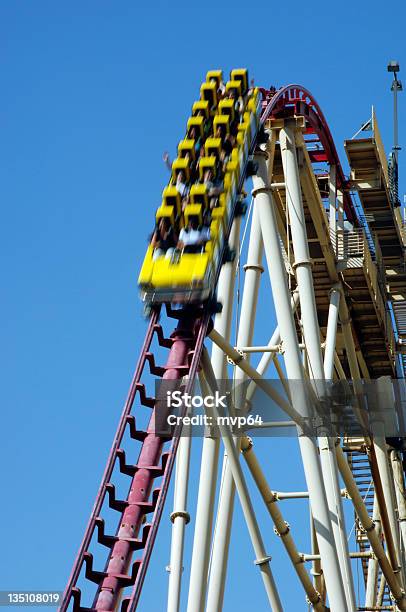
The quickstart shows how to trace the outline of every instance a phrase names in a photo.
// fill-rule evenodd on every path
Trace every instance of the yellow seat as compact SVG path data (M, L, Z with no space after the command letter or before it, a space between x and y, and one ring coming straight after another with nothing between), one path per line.
M210 262L214 269L216 269L218 265L220 256L220 247L219 240L211 240L206 243L205 248L205 253L207 253Z
M158 221L163 218L165 218L169 219L171 225L174 226L175 222L176 213L175 212L175 207L173 206L167 206L163 204L158 209L156 213L156 220Z
M195 144L195 140L187 139L183 139L185 140L180 141L178 145L178 158L188 158L194 161L196 157Z
M236 92L237 97L242 95L242 85L241 81L233 80L231 80L226 83L226 92L227 94L231 92L233 90L237 91Z
M226 208L228 214L232 203L231 198L231 191L229 187L225 188L223 193L221 195L220 193L219 202L219 206L222 208Z
M217 161L216 157L212 156L208 157L204 157L200 158L199 163L199 175L200 181L203 181L205 172L208 170L211 170L213 175L213 179L216 175L216 169Z
M236 181L238 182L240 174L240 170L239 161L234 159L235 160L232 159L227 163L226 168L227 172L229 172L234 173L236 177Z
M246 69L233 69L230 74L231 79L229 80L233 81L237 81L241 82L242 88L242 94L244 95L248 89L248 70Z
M224 177L224 187L226 191L230 191L231 200L235 197L236 193L236 179L234 174L230 172L227 171Z
M210 82L212 81L216 82L218 88L223 80L223 75L222 70L211 70L207 72L206 77L206 82Z
M216 115L213 122L213 128L214 136L217 137L217 133L219 129L227 134L231 133L230 132L230 117L226 115Z
M190 181L190 174L189 159L185 158L177 158L173 161L172 166L172 179L175 183L179 172L183 171L185 175L186 182Z
M233 121L235 116L234 100L230 99L224 99L219 102L219 104L218 111L220 115L225 115L230 117L231 121Z
M200 226L201 225L203 221L203 208L201 204L188 204L185 208L183 213L185 224L185 226L187 226L191 217L198 217L199 221Z
M175 186L171 185L163 189L162 199L163 197L162 205L169 207L174 207L177 217L181 212L181 197L178 191Z
M240 131L240 129L237 134L237 142L238 146L242 151L244 148L244 144L246 132L246 129L242 130L244 131ZM246 126L244 127L246 128Z
M195 116L188 119L187 126L187 138L196 140L199 138L203 137L204 133L204 123L205 121L203 116Z
M251 120L251 114L248 112L244 112L243 115L243 122L247 123L249 124Z
M221 219L216 218L212 218L212 220L210 224L210 240L212 241L221 240L223 234L223 230L222 226Z
M253 102L256 107L257 107L260 100L260 95L259 88L255 88L250 95L249 100L251 102Z
M194 102L194 103L192 107L192 116L194 117L198 116L202 116L206 119L209 119L210 115L209 103L205 100L201 100Z
M202 184L196 184L191 187L189 198L191 204L201 204L204 208L208 208L208 200L207 187Z
M257 107L257 103L255 99L253 98L252 98L248 101L247 106L247 110L252 113L256 114Z
M241 165L244 166L249 152L249 148L251 143L250 139L249 126L244 124L241 130L238 131L237 136L237 142L242 158Z
M244 138L247 138L249 142L247 143L250 144L250 133L251 135L250 128L250 122L244 121L238 125L237 142L238 140L238 134L243 134Z
M201 99L207 101L209 105L212 112L217 106L218 101L217 98L217 85L215 81L209 81L211 82L206 82L202 84L200 89Z
M248 130L250 135L250 142L255 136L255 135L257 128L257 119L256 115L249 112L245 112L243 116L243 124L248 126Z
M212 218L213 220L217 220L223 225L223 229L226 229L227 225L228 218L226 206L224 205L219 205L221 206L214 207L211 211Z
M221 139L219 138L207 138L205 142L205 152L206 156L211 157L209 156L214 156L218 159L219 159L221 151L222 145Z
M230 161L235 162L237 163L238 167L238 175L240 176L244 166L244 164L245 158L244 153L238 146L233 148L231 155Z

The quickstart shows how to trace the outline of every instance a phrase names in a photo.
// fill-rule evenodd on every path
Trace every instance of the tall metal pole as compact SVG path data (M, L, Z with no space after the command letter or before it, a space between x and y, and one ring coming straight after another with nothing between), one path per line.
M389 62L387 67L388 71L393 74L393 80L391 86L391 90L393 93L393 139L394 143L393 148L396 165L397 167L398 161L398 153L399 149L398 138L398 112L397 97L398 91L402 91L402 84L400 80L398 80L397 75L400 69L398 61L393 60Z
M179 443L176 461L175 489L174 494L174 504L173 511L170 517L173 524L172 529L172 535L170 564L168 568L169 574L168 599L167 612L178 612L179 610L181 587L181 581L183 570L183 556L185 527L188 523L190 519L187 509L187 496L188 490L191 442L190 429L189 432L184 431Z
M365 599L365 607L372 607L376 605L378 582L378 568L379 570L378 562L375 556L368 561L368 568ZM373 521L379 537L381 532L380 525L380 520L378 500L376 495L374 496L373 513Z
M292 397L293 407L304 417L309 416L307 400L303 382L303 370L298 340L290 302L290 294L287 283L286 272L281 250L272 194L268 181L265 154L259 153L254 157L258 164L258 173L253 178L254 190L257 194L262 233L278 324L285 350L284 356L288 378L293 381L299 381ZM314 439L299 434L299 442L308 489L317 532L318 541L331 609L334 612L342 612L348 609L344 587L341 578L341 573L331 525L329 511L318 454L318 449Z
M207 610L221 610L223 603L233 512L235 491L235 486L230 467L226 450L224 455L221 485L221 492L218 505L215 534L213 544L208 591ZM260 278L263 271L262 263L263 247L256 201L254 197L247 262L244 268L245 274L243 294L241 308L240 323L238 331L237 344L242 346L251 344L253 335L256 308ZM243 379L243 373L238 369L235 376L236 384L241 383Z
M255 564L257 565L260 571L268 597L273 612L284 612L270 567L270 557L266 552L245 479L239 459L239 452L235 445L229 426L220 423L218 407L214 406L213 413L218 422L222 439L227 452L231 472L236 487L245 519L256 556ZM213 392L218 388L208 355L207 351L204 346L202 356L202 363L204 374ZM215 609L207 607L210 611Z
M336 344L337 328L339 312L340 292L339 287L335 286L330 290L330 299L327 328L325 344L324 359L324 371L326 380L332 380L334 371L334 361Z
M325 374L320 345L320 335L313 284L312 267L309 251L296 148L295 129L286 122L279 135L282 157L282 163L285 177L287 206L289 214L294 255L294 264L300 299L301 317L311 378L316 382L316 387L322 396L327 392L324 384ZM356 607L346 534L334 447L329 436L324 436L319 440L321 465L338 558L341 576L345 589L348 609L352 610ZM334 362L335 336L338 316L337 303L339 292L333 289L331 297L329 316L333 317L328 326L326 344L328 355L327 371L331 374Z
M389 72L393 73L393 79L391 87L391 91L393 92L393 142L394 140L393 149L393 156L390 163L391 177L391 195L392 203L395 207L400 205L398 197L398 154L400 149L398 141L398 104L397 100L398 92L403 90L401 81L397 79L397 74L399 71L399 63L396 61L390 61L387 67Z
M348 606L350 610L356 610L356 604L354 586L345 526L345 522L338 476L338 470L335 449L331 444L329 437L323 437L319 439L320 455L328 502L332 520L332 526L343 579L346 592ZM340 296L340 289L336 286L330 291L330 302L327 327L324 361L324 371L327 380L333 380L334 363Z
M194 536L187 612L201 612L204 608L206 594L214 509L215 494L217 478L219 450L219 437L205 437L203 441L199 487L196 516L196 526ZM214 327L225 337L229 339L232 319L232 310L236 260L232 263L227 263L222 267L218 285L217 298L223 305L222 311L216 315ZM219 379L225 379L227 370L226 357L223 352L213 343L212 359L215 376ZM240 218L238 216L234 222L229 241L232 249L239 249Z

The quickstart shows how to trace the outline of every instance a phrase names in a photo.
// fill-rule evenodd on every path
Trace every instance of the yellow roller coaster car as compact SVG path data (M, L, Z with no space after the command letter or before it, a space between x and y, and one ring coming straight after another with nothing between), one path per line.
M171 226L171 231L177 242L177 248L170 248L169 256L162 252L162 247L154 254L154 247L149 244L138 280L142 296L147 304L168 302L173 303L203 302L214 294L216 281L227 245L227 238L234 216L248 160L249 152L258 129L260 114L260 96L258 90L251 91L245 97L242 112L236 111L232 99L218 99L222 94L219 88L223 78L221 71L209 71L200 91L200 100L193 105L192 116L187 123L186 138L179 143L177 159L173 162L170 182L163 192L162 203L156 213L157 228ZM225 97L234 91L239 95L245 95L248 85L248 72L244 69L237 69L231 72L231 80L227 83ZM230 133L230 124L234 119L238 120L237 138L232 151L228 150L224 159L223 138ZM179 193L177 183L180 171L186 184L186 192ZM197 137L203 148L204 154L196 152ZM218 191L213 199L213 184ZM205 183L209 175L211 183Z

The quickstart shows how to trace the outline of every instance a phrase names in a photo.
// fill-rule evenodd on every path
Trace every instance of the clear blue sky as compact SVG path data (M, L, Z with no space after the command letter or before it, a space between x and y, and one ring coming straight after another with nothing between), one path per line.
M2 79L0 156L2 298L1 335L2 419L0 453L2 500L0 508L1 589L63 589L90 511L145 330L135 282L167 172L161 160L165 148L173 155L198 88L208 69L247 66L258 85L301 83L313 93L327 117L343 163L342 139L353 135L375 104L387 152L391 145L391 101L386 63L391 58L398 59L406 74L405 32L406 9L400 0L388 4L372 1L262 3L228 2L108 2L104 0L0 2L0 58ZM268 609L244 523L238 513L233 533L234 550L224 610L229 612L254 606L260 612ZM164 569L169 559L167 509L152 568L153 578L147 580L142 610L164 611L167 581ZM287 611L307 609L294 577L283 581L286 559L262 509L259 515ZM289 458L292 444L276 442L266 448L273 488L303 487L301 474ZM405 93L400 95L400 142L406 146ZM307 518L296 519L292 506L286 506L287 515L299 533L307 526ZM274 325L263 306L257 324L267 335ZM406 182L402 174L400 195L402 200ZM402 173L406 152L400 152Z

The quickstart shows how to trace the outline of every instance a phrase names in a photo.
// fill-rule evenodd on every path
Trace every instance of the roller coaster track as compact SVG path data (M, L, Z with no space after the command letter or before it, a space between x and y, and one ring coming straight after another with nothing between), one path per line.
M151 380L183 381L186 392L192 392L206 337L210 331L213 312L209 304L202 304L180 310L167 309L168 319L177 318L179 322L171 335L167 336L160 323L160 307L153 307L145 338L90 518L69 579L64 594L60 609L63 612L73 607L73 611L114 610L121 606L122 611L133 610L137 608L165 502L180 438L180 428L176 428L172 437L156 435L154 428L155 412L162 399L148 394L147 387ZM345 216L355 227L359 226L356 211L331 133L323 114L312 95L303 86L292 84L273 91L261 89L262 97L261 126L271 130L271 121L288 121L298 117L304 117L304 138L312 166L323 163L336 167L336 190L342 192ZM117 499L114 481L115 469L131 479L127 498ZM140 446L138 461L130 464L122 445L125 435ZM109 535L103 514L107 507L114 511L119 520L115 535ZM79 582L96 585L92 603L85 605ZM137 411L146 406L152 413L147 426L138 428ZM343 370L349 377L351 368L344 352L340 357ZM357 337L360 325L355 318L352 329L358 351L360 347ZM156 365L163 355L166 350L166 366ZM255 138L250 153L255 154L257 144ZM363 560L365 581L367 576L367 561ZM367 460L362 464L371 479ZM95 569L104 557L104 569ZM152 512L151 523L145 523L146 516ZM228 239L233 221L232 217L226 235ZM107 548L107 557L102 556L100 551ZM243 187L244 175L240 181L239 190ZM161 349L153 350L154 341ZM315 285L317 308L319 298ZM135 552L142 555L134 561ZM95 546L98 554L91 552ZM366 550L363 542L361 550Z

